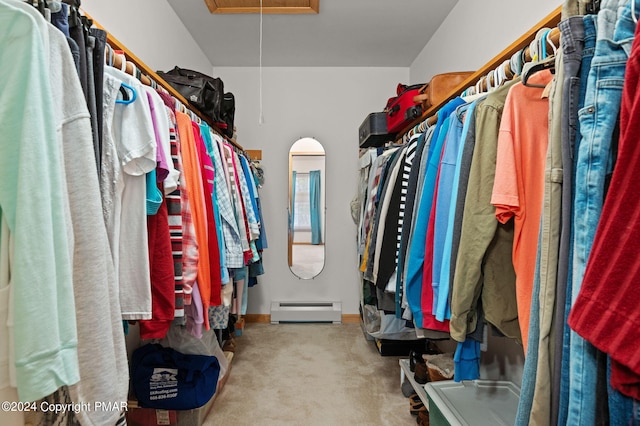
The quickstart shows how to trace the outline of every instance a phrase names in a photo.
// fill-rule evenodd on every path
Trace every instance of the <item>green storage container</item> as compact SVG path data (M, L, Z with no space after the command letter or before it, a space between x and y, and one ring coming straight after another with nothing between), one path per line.
M427 383L425 387L429 400L429 408L430 426L512 426L515 422L520 392L519 388L511 382L505 381L496 381L477 380L461 382L445 381Z

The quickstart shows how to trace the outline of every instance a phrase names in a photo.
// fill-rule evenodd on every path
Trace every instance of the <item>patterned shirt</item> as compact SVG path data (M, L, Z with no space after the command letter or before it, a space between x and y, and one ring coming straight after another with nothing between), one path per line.
M182 207L182 189L179 181L177 188L172 192L166 196L171 244L174 264L175 296L176 300L175 313L175 317L184 317L184 311L185 293L183 285L183 230ZM175 128L176 122L175 114L173 110L168 107L166 109L170 124L170 135L171 157L173 161L174 167L180 174L180 180L183 180L182 175L182 162L180 152L179 142Z
M226 177L229 172L225 173L226 169L223 164L221 152L222 139L218 135L214 135L213 149L211 154L214 164L215 174L214 178L215 184L216 197L219 209L224 240L226 266L229 268L240 268L244 266L243 261L243 252L237 223L229 189Z
M197 268L199 256L187 187L183 167L181 151L173 98L164 92L158 92L167 106L170 122L170 134L171 152L174 166L179 173L178 195L175 191L167 197L169 212L170 233L174 258L174 265L176 280L176 317L185 317L184 306L191 304L191 294L197 278ZM177 202L179 202L179 216L175 213L177 209ZM174 198L177 194L180 198Z

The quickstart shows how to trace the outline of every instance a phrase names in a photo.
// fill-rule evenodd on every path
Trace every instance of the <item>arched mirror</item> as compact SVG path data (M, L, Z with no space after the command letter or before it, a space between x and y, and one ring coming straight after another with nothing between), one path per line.
M311 279L317 276L324 268L325 252L324 242L325 238L325 152L323 146L316 140L312 138L301 138L294 143L290 149L289 156L288 253L288 264L292 272L301 279Z

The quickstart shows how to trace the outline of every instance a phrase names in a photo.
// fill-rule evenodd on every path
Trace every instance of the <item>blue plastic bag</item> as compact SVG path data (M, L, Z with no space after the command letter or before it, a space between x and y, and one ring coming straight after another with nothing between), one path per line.
M141 407L170 410L188 410L203 406L210 400L216 391L220 370L220 365L217 357L201 355L187 355L157 344L147 344L134 351L132 358L132 371L131 378L135 395Z

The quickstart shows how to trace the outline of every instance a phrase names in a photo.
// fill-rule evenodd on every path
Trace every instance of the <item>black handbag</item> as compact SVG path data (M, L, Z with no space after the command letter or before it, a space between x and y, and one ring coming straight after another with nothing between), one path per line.
M176 65L173 70L166 72L158 71L158 75L162 78L174 88L196 108L211 119L215 123L224 122L222 115L222 109L224 93L224 86L223 81L219 78L214 78L196 71L180 68Z

